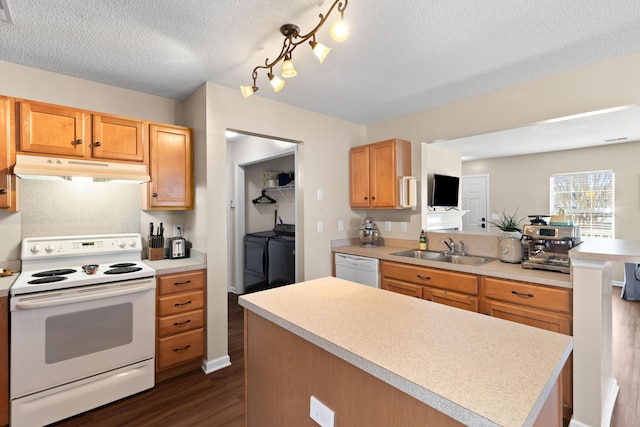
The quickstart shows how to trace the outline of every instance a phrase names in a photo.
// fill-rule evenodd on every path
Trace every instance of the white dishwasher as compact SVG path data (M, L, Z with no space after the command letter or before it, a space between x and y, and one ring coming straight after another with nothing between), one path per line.
M375 258L370 258L358 256L335 253L335 265L336 277L358 283L379 288L379 260Z

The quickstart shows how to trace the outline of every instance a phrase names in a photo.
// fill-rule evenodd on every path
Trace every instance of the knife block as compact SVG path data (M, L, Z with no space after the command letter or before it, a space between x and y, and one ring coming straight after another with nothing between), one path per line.
M152 261L155 260L160 260L164 259L164 248L148 248L148 259Z

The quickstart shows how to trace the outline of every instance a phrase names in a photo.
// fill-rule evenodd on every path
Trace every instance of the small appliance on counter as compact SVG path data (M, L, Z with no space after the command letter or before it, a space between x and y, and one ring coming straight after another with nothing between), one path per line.
M501 244L500 251L500 260L503 262L517 264L522 262L523 256L523 245L520 237L514 235L498 238Z
M179 226L178 229L177 236L168 239L168 245L165 249L166 253L166 258L170 259L189 258L190 256L191 243L186 240L182 235L182 230Z
M533 224L524 226L523 233L523 243L524 251L522 267L530 269L539 269L566 273L570 273L570 259L568 253L569 250L581 243L580 232L580 225L545 225Z
M361 247L369 247L369 248L377 246L375 242L379 236L379 230L377 226L371 217L365 217L362 225L359 231L359 235L361 242Z

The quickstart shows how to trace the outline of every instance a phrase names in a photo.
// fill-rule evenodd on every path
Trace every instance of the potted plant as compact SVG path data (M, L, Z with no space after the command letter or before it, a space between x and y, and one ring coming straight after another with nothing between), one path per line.
M502 213L495 213L499 216L497 220L489 221L490 224L497 227L501 230L507 232L513 232L515 231L522 232L520 225L524 219L524 218L517 219L517 208L513 215L506 214L505 210L503 209Z

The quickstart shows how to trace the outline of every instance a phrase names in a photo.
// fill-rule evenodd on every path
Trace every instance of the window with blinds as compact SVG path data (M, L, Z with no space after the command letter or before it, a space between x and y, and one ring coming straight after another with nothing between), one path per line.
M586 238L604 238L609 239L614 238L614 171L594 171L568 174L555 174L551 176L550 185L550 207L552 213L556 213L560 209L564 209L565 215L570 215L574 224L580 225L581 237Z

